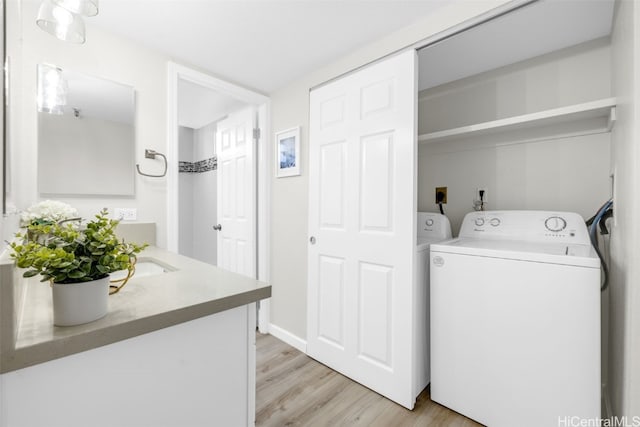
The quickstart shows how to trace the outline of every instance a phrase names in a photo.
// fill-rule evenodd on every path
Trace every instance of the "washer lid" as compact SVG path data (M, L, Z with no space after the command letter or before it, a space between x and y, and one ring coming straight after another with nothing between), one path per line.
M447 239L430 237L417 237L416 248L417 250L421 250L426 248L430 246L432 244L440 242L444 242L448 240L450 240L450 238Z
M582 245L561 243L531 242L466 238L458 238L445 242L432 244L430 248L431 252L436 252L488 257L557 264L595 268L600 268L600 261L595 251L591 245Z

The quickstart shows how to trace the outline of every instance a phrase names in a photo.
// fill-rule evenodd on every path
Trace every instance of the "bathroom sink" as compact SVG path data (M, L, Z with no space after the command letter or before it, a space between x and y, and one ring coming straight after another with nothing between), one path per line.
M135 266L135 273L133 277L144 277L167 273L167 272L176 271L175 268L165 263L154 258L146 257L139 257ZM111 281L125 279L127 274L127 270L122 270L111 273Z

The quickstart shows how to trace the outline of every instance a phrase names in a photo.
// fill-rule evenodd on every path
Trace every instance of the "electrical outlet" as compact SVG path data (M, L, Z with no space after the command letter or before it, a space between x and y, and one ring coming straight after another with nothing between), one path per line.
M441 201L443 204L447 204L447 187L436 187L435 190L435 203L437 204ZM443 198L440 200L439 197L439 193L440 193L444 194L441 197Z
M488 196L486 187L479 187L475 189L473 199L473 206L474 210L478 211L482 211L486 210L487 206ZM482 198L481 200L480 193L482 191Z
M133 221L137 219L137 209L135 208L115 208L114 211L114 215L113 215L115 219L127 221Z
M477 187L475 191L474 198L473 200L478 202L482 200L485 204L486 203L488 202L488 194L487 187ZM483 191L483 196L481 200L480 194L480 191Z

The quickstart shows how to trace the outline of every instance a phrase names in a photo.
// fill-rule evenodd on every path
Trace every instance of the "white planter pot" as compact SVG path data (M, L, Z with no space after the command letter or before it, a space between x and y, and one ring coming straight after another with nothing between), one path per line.
M104 278L88 282L68 284L58 284L54 283L52 287L54 322L55 326L72 326L87 323L102 318L107 314L108 308L109 284L109 276Z

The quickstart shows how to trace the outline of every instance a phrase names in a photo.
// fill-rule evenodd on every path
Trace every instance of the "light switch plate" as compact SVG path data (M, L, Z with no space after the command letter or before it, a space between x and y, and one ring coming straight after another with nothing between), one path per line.
M114 215L113 215L115 219L127 221L133 221L137 219L137 209L135 208L115 208L114 211Z

